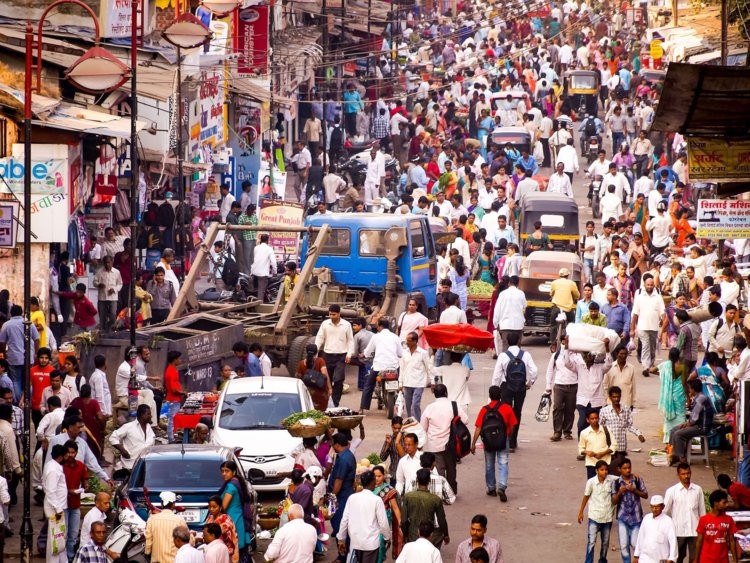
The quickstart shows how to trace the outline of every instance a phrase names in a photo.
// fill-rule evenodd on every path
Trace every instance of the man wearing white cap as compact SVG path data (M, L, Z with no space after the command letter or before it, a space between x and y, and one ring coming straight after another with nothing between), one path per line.
M146 523L145 538L145 555L151 555L151 563L172 563L176 557L177 549L173 539L173 531L178 527L187 527L185 520L174 512L176 497L175 493L168 491L164 491L159 494L162 502L162 508L160 512L150 516Z
M672 519L664 513L664 498L658 494L651 497L650 504L651 513L646 515L642 520L634 553L634 563L659 563L663 561L675 562L678 556L677 541L674 525Z

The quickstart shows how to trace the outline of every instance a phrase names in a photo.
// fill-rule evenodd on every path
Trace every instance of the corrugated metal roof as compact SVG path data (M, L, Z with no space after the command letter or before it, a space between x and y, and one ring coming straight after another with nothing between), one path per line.
M684 135L721 136L736 138L750 138L750 67L727 67L707 65L695 65L680 63L671 63L668 68L663 90L656 112L653 128L660 131L678 131Z
M95 134L110 137L129 138L131 133L131 121L129 117L121 117L107 113L91 110L62 101L52 112L38 120L34 120L33 123L40 126L44 126L91 134ZM142 130L147 124L142 121L137 121L136 126L138 131Z

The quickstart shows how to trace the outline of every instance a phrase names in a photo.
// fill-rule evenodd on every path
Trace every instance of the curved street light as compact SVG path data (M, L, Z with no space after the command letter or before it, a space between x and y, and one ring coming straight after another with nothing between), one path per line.
M188 13L183 13L162 31L162 37L168 42L179 49L190 49L199 47L212 37L212 33L206 25L199 19L193 15Z
M81 90L92 93L103 93L112 91L123 85L130 78L130 70L125 64L104 48L96 46L89 50L72 64L64 73L66 79Z
M238 0L205 0L200 4L210 11L216 16L223 17L231 13L236 9L240 7L242 3Z

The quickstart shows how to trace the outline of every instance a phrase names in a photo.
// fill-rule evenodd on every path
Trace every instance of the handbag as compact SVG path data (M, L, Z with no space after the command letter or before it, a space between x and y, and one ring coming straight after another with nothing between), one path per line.
M52 555L57 555L65 552L66 548L67 531L65 518L56 519L55 517L49 517L48 534L48 548Z

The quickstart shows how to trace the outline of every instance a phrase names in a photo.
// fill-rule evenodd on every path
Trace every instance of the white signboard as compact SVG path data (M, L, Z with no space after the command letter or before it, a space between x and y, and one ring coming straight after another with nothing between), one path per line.
M727 238L750 238L750 201L736 200L702 199L698 201L696 213L697 224L696 235L700 238L722 239Z
M272 185L273 192L283 201L285 197L287 177L287 172L281 172L278 168L274 167L273 174L273 180L271 183L271 178L270 169L268 161L263 160L261 162L258 174L258 187L257 192L259 199L263 196L267 194L268 188Z
M100 20L102 23L101 36L107 38L131 37L131 23L132 9L131 0L109 0L111 1L101 3L101 9ZM138 37L150 33L149 22L149 9L148 0L139 0L143 7L144 21L144 30L138 30ZM140 20L141 4L138 7L138 20Z

